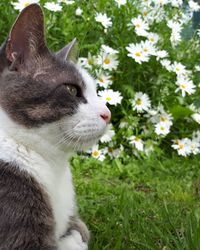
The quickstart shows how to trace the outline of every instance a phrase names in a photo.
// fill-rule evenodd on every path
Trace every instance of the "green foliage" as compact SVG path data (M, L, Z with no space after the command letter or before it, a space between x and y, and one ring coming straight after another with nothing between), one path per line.
M124 151L129 155L133 154L138 157L149 157L150 154L154 153L158 155L163 154L167 154L172 151L171 147L173 139L180 139L184 137L193 138L192 133L198 130L199 124L190 117L194 112L198 114L199 102L199 88L200 72L194 68L200 64L199 54L200 48L200 43L197 33L192 30L192 20L185 22L183 15L188 9L184 3L180 8L169 5L159 5L153 4L145 5L144 1L130 0L124 5L118 6L115 0L91 0L75 1L70 5L62 3L62 11L58 12L51 11L45 8L46 0L41 0L40 3L43 8L45 16L47 43L52 51L58 50L76 37L79 43L80 51L80 56L87 58L90 52L96 59L101 53L101 46L106 45L118 51L118 57L119 65L115 70L109 71L103 69L104 73L108 73L112 81L111 89L120 92L123 97L121 105L114 106L108 105L112 112L112 122L116 135L113 139L112 147L116 149L123 144ZM147 33L156 33L159 37L158 41L155 45L156 51L160 50L164 50L168 52L168 59L171 63L171 67L176 61L181 63L187 68L190 80L195 84L195 93L190 95L186 93L185 97L181 96L181 91L175 92L178 86L175 84L178 77L174 70L169 70L161 64L162 59L156 59L156 56L150 55L148 61L141 64L137 63L133 58L128 57L127 46L148 40L147 37L138 35L133 24L130 25L132 18L140 17L149 25L149 29ZM143 92L149 96L151 104L151 109L157 110L162 106L164 112L167 114L171 113L174 118L168 132L159 135L154 128L159 121L152 123L150 119L154 116L145 111L140 113L133 109L132 101L135 97L137 92ZM1 32L0 41L3 42L6 38L17 12L12 5L10 1L2 0L0 4L0 11L1 15L0 28ZM177 44L170 41L172 29L166 24L169 20L176 22L183 22L181 39ZM111 19L112 25L105 30L101 23L97 22L95 18L98 13L106 13ZM136 145L130 145L130 138L132 135L141 138L144 145L143 151L138 151ZM97 70L103 68L95 60L90 66L91 73L98 78ZM123 121L128 124L128 129L121 128L120 125ZM82 9L82 15L75 14L78 7ZM196 110L191 111L190 104L194 104ZM104 144L101 148L106 146L110 147L110 144ZM155 14L151 14L156 10ZM101 86L99 89L103 90Z

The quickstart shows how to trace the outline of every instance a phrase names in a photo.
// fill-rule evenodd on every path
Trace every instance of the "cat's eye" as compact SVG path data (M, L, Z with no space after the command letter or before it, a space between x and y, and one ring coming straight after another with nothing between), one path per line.
M70 95L75 97L76 96L78 95L78 91L77 87L73 85L65 84L65 86L67 90L67 91Z

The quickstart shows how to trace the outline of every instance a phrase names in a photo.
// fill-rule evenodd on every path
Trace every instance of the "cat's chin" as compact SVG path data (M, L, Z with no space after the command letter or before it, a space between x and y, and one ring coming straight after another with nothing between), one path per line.
M98 143L103 134L99 135L89 139L87 138L76 138L67 142L67 141L62 144L62 148L67 151L68 150L75 152L85 152L89 149L94 145Z

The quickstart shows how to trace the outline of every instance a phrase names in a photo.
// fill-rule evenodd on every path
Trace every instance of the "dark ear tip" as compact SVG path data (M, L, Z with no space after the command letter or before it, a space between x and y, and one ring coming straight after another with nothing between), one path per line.
M28 12L34 12L32 13L37 12L38 12L42 13L43 16L43 13L42 9L39 4L35 3L31 3L33 4L30 4L21 11L21 13Z

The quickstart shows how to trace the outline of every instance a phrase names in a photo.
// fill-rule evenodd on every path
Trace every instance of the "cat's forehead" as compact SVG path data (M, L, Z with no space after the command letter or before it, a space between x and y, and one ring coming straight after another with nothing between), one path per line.
M37 66L32 73L32 76L34 80L39 81L46 82L54 84L58 84L63 83L80 85L85 86L85 82L82 75L77 66L73 63L69 61L61 61L52 56L51 58L47 57L49 58L44 58L41 63L38 63Z

